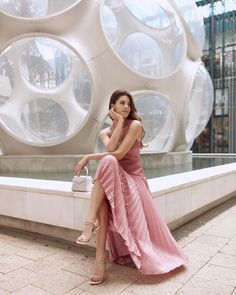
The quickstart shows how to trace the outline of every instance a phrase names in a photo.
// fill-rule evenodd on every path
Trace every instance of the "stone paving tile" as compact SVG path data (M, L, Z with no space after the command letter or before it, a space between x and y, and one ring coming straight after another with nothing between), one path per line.
M31 285L28 286L23 288L22 289L15 292L11 293L11 295L53 295L53 293L50 293L46 291L39 288L35 287Z
M41 275L40 279L36 281L33 282L32 285L57 295L60 295L64 294L77 287L81 284L87 280L87 278L68 272L62 270L59 270L48 273Z
M93 286L89 284L89 280L83 284L78 287L82 289L96 294L97 295L117 295L119 294L136 281L138 280L138 278L142 275L135 269L122 266L114 265L109 269L107 280L104 283L96 286Z
M135 293L131 292L133 293L131 293L127 291L124 291L119 294L120 295L135 295Z
M12 245L6 242L2 243L1 241L0 244L0 256L10 255L19 253L23 248Z
M227 203L226 201L227 204L223 204L205 213L186 224L177 229L178 233L182 231L188 235L189 236L197 237L203 234L213 226L217 224L226 218L230 215L231 205L236 203L234 200L232 203L230 199Z
M187 235L188 237L192 237L194 238L198 237L203 234L210 228L218 222L218 220L212 220L208 221L195 219L190 223L187 223L187 224L180 227L177 231L179 233L183 232L183 236L184 234Z
M14 243L16 241L17 237L15 236L13 236L8 233L6 233L8 232L1 229L3 231L1 232L0 233L0 238L1 242Z
M217 236L221 237L230 238L234 237L236 232L236 216L230 215L232 216L228 216L227 219L221 222L216 225L211 227L210 229L205 232L205 234L210 235Z
M82 261L81 255L75 253L71 253L67 251L61 251L54 254L53 254L37 261L32 262L24 267L26 269L39 273L49 273L53 270L60 269L64 268L72 264L74 264L78 263ZM74 272L78 274L80 273L76 272Z
M0 295L6 295L11 294L11 293L7 291L0 288Z
M69 292L64 295L96 295L96 293L92 293L81 289L79 288L75 288L77 289L72 290ZM106 295L105 292L104 295ZM131 295L130 293L129 295Z
M191 242L186 246L183 248L185 252L186 251L190 250L190 253L194 253L195 255L198 253L202 255L203 257L208 256L213 256L225 246L229 240L225 238L210 236L203 234Z
M189 251L185 251L185 255L186 254L188 258L188 262L186 266L182 269L177 269L172 271L170 277L167 273L167 278L168 276L170 280L175 281L179 283L185 284L188 281L205 265L206 265L210 258L211 257L207 256L202 257L200 254L198 255Z
M4 289L10 292L13 292L18 290L30 284L39 279L39 275L37 274L21 268L11 272L0 277L0 288Z
M216 256L215 256L210 260L208 264L213 265L221 266L227 268L235 269L236 271L236 256L234 256L226 254L221 253L217 253Z
M177 230L173 232L172 233L172 234L175 239L182 248L194 240L197 237L191 236L189 236L189 232L187 231L181 230Z
M119 295L159 294L214 295L236 295L236 262L236 232L235 228L236 220L236 198L215 208L176 230L173 234L189 259L189 263L184 267L177 269L166 275L144 277L135 269L107 263L108 278L104 283L98 286L91 286L88 281L92 272L94 263L94 249L87 247L80 247L51 238L47 238L41 235L11 230L6 228L0 228L0 295L52 295ZM1 270L8 273L2 274Z
M31 259L36 260L46 257L50 255L54 254L59 251L58 249L49 247L45 245L46 246L34 245L34 247L24 249L20 250L17 254L20 256Z
M220 252L227 254L229 254L235 256L236 256L236 236L228 242L225 246L225 247L222 248Z
M228 285L234 287L236 287L236 270L222 267L211 265L206 265L196 274L196 278L197 277L203 278L207 280L212 281L212 283L216 283Z
M166 276L149 276L141 278L125 290L131 293L133 293L139 295L159 294L164 295L171 295L176 293L183 285L183 284L169 280Z
M213 283L202 278L196 278L196 277L192 279L183 287L175 294L182 295L227 295L231 295L234 289L233 287L221 284Z
M29 259L25 258L15 255L3 255L5 256L0 256L0 272L3 273L7 273L11 271L15 270L21 267L30 263L32 261Z
M89 259L81 259L76 263L71 264L68 266L62 269L76 274L79 274L88 278L89 279L94 269L94 261L90 261Z

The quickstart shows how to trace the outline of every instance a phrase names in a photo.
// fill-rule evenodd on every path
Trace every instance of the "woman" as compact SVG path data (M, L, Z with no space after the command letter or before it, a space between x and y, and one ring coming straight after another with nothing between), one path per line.
M100 160L100 162L94 180L94 184L91 195L91 201L88 215L83 232L78 238L76 243L81 244L88 244L94 231L97 231L95 269L90 281L91 284L100 284L106 279L106 238L108 237L111 261L122 264L134 263L137 268L144 274L148 275L166 273L177 267L183 265L186 261L186 257L173 238L168 228L160 216L153 202L151 193L148 187L147 181L144 176L140 161L140 150L144 133L140 118L137 114L132 97L127 91L116 90L111 97L109 107L109 115L113 122L111 128L106 128L99 133L100 138L104 145L107 152L95 154L87 155L76 165L76 172L79 176L83 168L90 160Z

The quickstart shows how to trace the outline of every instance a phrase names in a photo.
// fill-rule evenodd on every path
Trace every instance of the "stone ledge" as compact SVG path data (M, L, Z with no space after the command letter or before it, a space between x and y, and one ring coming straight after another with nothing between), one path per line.
M14 221L17 228L21 225L26 230L30 228L34 231L50 235L51 228L55 227L53 234L60 238L71 239L75 232L82 230L84 221L88 210L90 193L71 192L71 182L54 181L34 179L25 179L4 177L0 177L0 223L4 225L9 222L14 228ZM154 202L164 219L172 230L224 201L234 196L236 191L236 163L230 163L225 165L207 168L148 180L149 185L152 193ZM68 232L68 237L64 237L66 229Z

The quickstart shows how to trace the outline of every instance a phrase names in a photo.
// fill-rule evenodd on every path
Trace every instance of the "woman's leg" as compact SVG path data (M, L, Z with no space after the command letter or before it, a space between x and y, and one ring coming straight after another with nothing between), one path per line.
M78 237L77 242L77 243L85 241L85 242L90 240L92 233L94 229L94 225L98 217L98 212L103 201L104 201L105 197L105 193L104 189L102 185L99 181L95 181L91 194L91 198L89 210L87 218L87 222L88 221L85 225L82 235Z
M109 218L108 205L106 199L104 199L100 207L98 214L98 218L100 226L101 226L97 233L96 246L96 253L95 268L94 273L91 278L91 283L95 283L95 285L98 281L100 283L105 280L106 264L106 245L108 226Z

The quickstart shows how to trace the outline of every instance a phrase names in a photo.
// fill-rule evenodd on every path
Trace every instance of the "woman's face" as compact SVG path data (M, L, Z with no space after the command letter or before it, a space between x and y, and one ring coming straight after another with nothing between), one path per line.
M130 101L129 97L125 95L118 98L120 99L117 100L113 106L114 111L118 113L124 117L125 118L127 118L129 115L131 110Z

